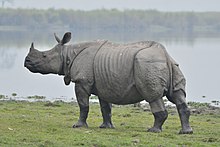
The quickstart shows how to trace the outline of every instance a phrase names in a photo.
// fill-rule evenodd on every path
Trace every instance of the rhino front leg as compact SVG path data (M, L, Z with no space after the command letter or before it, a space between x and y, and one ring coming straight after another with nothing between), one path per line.
M193 132L192 128L191 128L189 123L190 111L185 101L185 95L183 91L181 90L177 91L175 91L173 95L173 100L176 105L179 115L181 123L182 128L179 133L180 134L192 134Z
M152 128L148 129L148 132L151 132L158 133L162 131L162 126L166 119L167 119L168 115L168 113L166 109L165 110L165 106L162 98L155 101L151 102L150 103L151 110L154 116L154 124Z
M100 105L103 118L103 122L100 126L100 128L114 128L114 125L112 124L111 117L112 116L111 112L112 108L112 104L109 103L99 98Z
M88 127L86 120L87 120L89 109L89 95L90 95L87 91L84 85L76 83L75 88L76 95L78 104L80 109L80 115L78 121L78 122L73 125L73 128L84 127Z

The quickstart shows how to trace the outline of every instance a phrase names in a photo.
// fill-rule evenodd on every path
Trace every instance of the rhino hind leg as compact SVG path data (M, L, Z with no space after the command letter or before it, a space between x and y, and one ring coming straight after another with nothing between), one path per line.
M191 128L189 123L190 111L185 101L185 95L183 91L181 90L179 90L174 92L172 98L177 108L181 123L182 128L179 133L180 134L192 134L193 132L192 128Z
M100 128L114 128L114 124L113 126L111 119L112 115L111 112L112 108L112 104L105 101L99 98L100 106L103 118L103 122L100 126Z
M152 111L154 118L154 123L153 127L147 130L149 132L151 132L158 133L162 131L162 126L166 119L167 119L168 115L168 113L166 109L165 108L164 102L163 102L162 98L157 100L156 101L150 102L151 111Z

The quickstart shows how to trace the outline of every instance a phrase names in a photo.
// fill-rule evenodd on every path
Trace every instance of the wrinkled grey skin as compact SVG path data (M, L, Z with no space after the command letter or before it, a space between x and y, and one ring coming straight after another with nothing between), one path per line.
M118 44L114 44L104 41L97 41L81 43L73 45L64 45L71 40L71 33L67 32L61 41L55 34L58 44L50 50L42 52L35 49L33 43L23 65L34 73L63 75L65 84L68 85L71 81L75 83L75 90L78 103L80 110L80 115L77 123L73 124L73 128L82 127L88 127L87 122L86 122L89 110L89 96L92 94L98 95L103 118L103 122L99 128L114 128L111 118L111 103L120 104L130 104L145 100L150 103L151 110L154 116L154 124L152 128L148 129L149 132L162 132L162 126L168 115L162 97L165 96L173 103L177 106L182 128L179 133L182 134L189 134L193 133L192 129L189 124L189 120L190 112L185 101L185 79L176 63L167 53L165 49L161 44L154 42L142 42L122 45Z

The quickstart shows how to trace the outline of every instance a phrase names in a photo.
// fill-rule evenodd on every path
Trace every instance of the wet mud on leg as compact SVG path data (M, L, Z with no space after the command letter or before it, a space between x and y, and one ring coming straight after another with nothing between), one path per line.
M88 125L86 121L88 116L89 108L89 96L88 92L85 91L85 87L84 86L80 84L76 84L75 86L75 90L78 104L80 109L80 115L78 121L78 122L73 125L73 128L84 127L88 127Z
M151 110L153 114L154 118L154 123L153 127L147 130L149 132L153 132L158 133L162 131L162 126L166 119L167 119L168 115L168 113L166 109L165 110L165 106L162 98L160 99L159 99L150 103Z
M189 123L190 111L185 101L185 93L181 90L174 92L173 95L173 100L176 105L180 119L181 124L182 128L179 133L180 134L192 134L193 132L192 128L191 128Z
M111 117L112 116L111 112L112 108L112 104L109 103L99 98L100 105L103 118L103 122L100 126L100 128L114 128L114 125L112 124Z

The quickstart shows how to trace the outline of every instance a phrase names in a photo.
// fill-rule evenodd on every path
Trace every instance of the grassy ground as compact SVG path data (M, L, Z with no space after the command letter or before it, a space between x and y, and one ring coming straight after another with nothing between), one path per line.
M220 146L220 117L219 113L197 114L192 114L190 121L195 133L191 135L179 135L180 125L178 114L172 109L169 110L169 116L163 127L163 133L150 133L145 131L153 124L153 116L149 111L145 112L141 109L128 106L114 106L113 111L113 121L116 127L115 129L100 129L97 127L101 124L102 119L98 104L92 104L91 106L88 120L89 128L80 128L74 129L70 127L78 120L79 109L76 103L67 103L59 102L55 103L41 102L29 103L31 102L0 101L0 147L9 146L18 147L33 146L41 147L48 146L77 146L100 147L104 146L108 147L127 146L161 146L170 146L168 147L177 146Z

